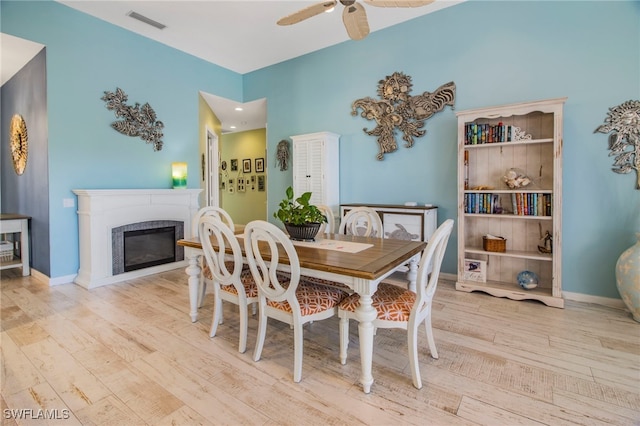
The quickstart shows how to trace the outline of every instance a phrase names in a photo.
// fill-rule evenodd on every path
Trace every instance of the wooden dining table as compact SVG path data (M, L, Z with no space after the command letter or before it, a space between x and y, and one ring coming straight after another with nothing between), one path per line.
M317 245L306 243L294 244L300 262L301 274L343 283L360 295L360 305L355 314L359 323L358 327L361 359L361 383L365 393L369 393L373 383L372 366L374 327L372 322L376 317L376 311L372 306L372 296L376 291L379 283L404 265L409 265L407 278L414 289L417 275L417 266L420 254L427 244L422 241L411 241L395 239L386 239L335 234L325 234ZM197 322L198 296L201 268L202 245L197 237L179 240L177 244L184 247L189 264L185 271L188 275L191 322ZM343 241L346 245L352 243L368 246L359 252L341 251L340 246ZM285 271L289 268L284 258L282 267ZM241 245L244 252L242 234L238 234ZM337 249L326 249L331 244ZM324 248L319 247L323 242Z

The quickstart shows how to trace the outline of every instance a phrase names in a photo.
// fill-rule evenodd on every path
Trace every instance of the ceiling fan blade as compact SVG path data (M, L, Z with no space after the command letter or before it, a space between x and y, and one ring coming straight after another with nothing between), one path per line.
M360 40L366 37L369 33L369 27L366 12L363 6L358 3L355 3L349 6L345 6L343 12L343 21L349 37L354 40Z
M302 9L277 21L277 24L283 26L287 25L291 25L302 21L322 13L336 6L338 0L329 0L319 3L315 4Z
M362 0L367 4L372 6L383 7L418 7L427 5L432 3L436 0Z

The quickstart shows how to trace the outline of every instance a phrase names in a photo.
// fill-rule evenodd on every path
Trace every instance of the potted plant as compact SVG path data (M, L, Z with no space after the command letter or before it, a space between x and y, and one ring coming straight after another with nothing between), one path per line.
M274 213L274 217L282 221L292 240L311 241L314 239L322 223L326 223L327 219L317 206L310 204L311 192L306 192L294 200L293 190L291 186L286 189L286 198L281 201L279 205L279 209Z

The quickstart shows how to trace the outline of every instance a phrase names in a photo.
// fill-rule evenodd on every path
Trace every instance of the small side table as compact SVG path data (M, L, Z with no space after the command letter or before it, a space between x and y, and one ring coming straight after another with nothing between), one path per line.
M22 275L26 276L30 275L29 248L29 221L32 217L18 214L8 214L2 213L0 216L0 234L2 237L2 245L3 249L0 252L0 270L15 268L22 268ZM7 234L15 234L20 233L19 247L15 235L9 242L5 240ZM5 256L6 252L3 247L9 243L12 245L11 250L11 257Z

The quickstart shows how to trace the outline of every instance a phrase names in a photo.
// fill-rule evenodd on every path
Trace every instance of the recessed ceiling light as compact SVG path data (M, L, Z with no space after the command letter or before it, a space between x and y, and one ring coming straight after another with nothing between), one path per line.
M243 108L241 107L235 107L235 110L238 111L243 111Z
M236 127L237 126L232 126L234 125L230 126L231 129L235 129Z
M325 13L330 13L334 11L335 10L335 6L330 8L326 10L325 9Z

